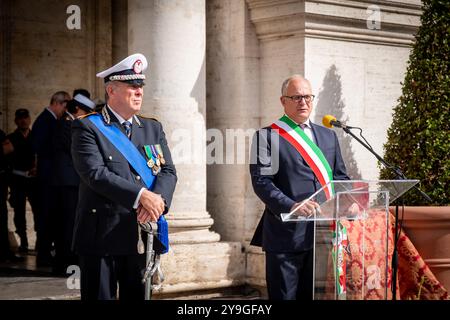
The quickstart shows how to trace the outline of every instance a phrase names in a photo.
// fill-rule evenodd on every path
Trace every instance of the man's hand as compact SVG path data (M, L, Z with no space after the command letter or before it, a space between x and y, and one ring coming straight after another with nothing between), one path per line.
M36 177L37 175L37 169L38 168L34 167L28 171L28 176L31 177Z
M11 140L5 139L2 144L3 152L4 156L5 155L12 153L14 151L14 147L10 141Z
M353 216L358 216L362 213L361 212L359 205L357 203L353 203L349 208L348 210L350 215Z
M291 209L292 213L298 216L302 216L306 217L313 216L315 212L316 214L320 212L320 208L319 204L314 201L310 200L308 201L304 201L299 203L295 203ZM292 211L296 210L295 211L295 212Z
M144 223L149 221L156 222L161 214L164 212L165 206L164 201L160 195L152 192L148 190L144 190L141 196L139 201L140 203L137 210L138 215L137 218L139 222Z
M151 213L141 206L140 204L137 210L137 218L138 222L144 224L148 222L155 222L160 217L158 216L157 218L155 214Z

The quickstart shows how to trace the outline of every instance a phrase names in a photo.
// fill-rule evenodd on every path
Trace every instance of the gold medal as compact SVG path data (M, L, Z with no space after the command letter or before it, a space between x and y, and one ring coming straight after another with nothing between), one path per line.
M156 160L156 164L159 168L161 165L161 163L159 158L154 159Z
M155 164L152 168L152 171L153 175L157 175L160 171L160 167L156 165Z
M157 155L159 159L161 164L164 165L165 165L166 161L165 161L162 149L160 145L161 144L159 144L155 145L155 146L157 153Z
M147 165L149 168L153 168L154 164L155 166L155 161L153 159L151 150L150 146L146 145L143 147L148 160L147 161Z

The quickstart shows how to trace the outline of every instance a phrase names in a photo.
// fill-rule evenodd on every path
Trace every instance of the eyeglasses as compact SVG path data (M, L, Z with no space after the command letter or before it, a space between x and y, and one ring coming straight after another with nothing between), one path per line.
M313 101L315 96L313 95L295 95L293 96L283 96L283 97L291 99L293 101L298 103L299 102L303 99L304 99L306 103Z

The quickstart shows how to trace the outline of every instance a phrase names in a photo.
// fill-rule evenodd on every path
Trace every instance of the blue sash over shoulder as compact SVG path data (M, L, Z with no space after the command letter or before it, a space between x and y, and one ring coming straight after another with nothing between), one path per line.
M133 168L141 177L146 187L150 190L152 189L156 180L156 176L153 175L147 165L147 162L143 155L139 152L135 145L127 138L125 134L120 131L120 129L113 125L106 126L100 114L94 114L87 117L127 160ZM165 218L162 214L157 221L157 233L156 237L162 246L157 251L161 254L167 253L169 248L168 229L168 225Z

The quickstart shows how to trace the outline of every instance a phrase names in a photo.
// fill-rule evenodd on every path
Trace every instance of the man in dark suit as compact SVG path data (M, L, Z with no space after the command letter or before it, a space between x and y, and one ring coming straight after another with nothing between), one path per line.
M298 215L310 215L319 205L312 201L303 202L311 195L322 187L320 173L312 170L310 160L297 149L289 136L279 134L282 130L273 130L278 127L274 124L257 132L254 137L252 148L256 161L250 164L250 172L254 191L265 204L265 210L251 242L252 245L262 246L266 256L266 280L269 298L279 300L312 299L313 277L313 222L286 223L281 221L280 214L292 212L295 208ZM282 117L291 125L286 127L294 139L302 139L318 146L329 166L330 172L329 180L343 180L348 178L335 131L313 124L309 119L313 106L313 97L310 82L297 74L283 81L280 100L286 115ZM295 133L301 129L302 134Z
M51 266L53 261L51 256L52 244L54 240L54 225L56 213L54 211L54 197L52 191L54 160L54 151L52 142L55 131L57 120L61 118L65 112L67 103L70 99L70 95L66 92L60 91L53 94L50 101L50 105L43 110L36 119L32 127L31 139L33 148L37 159L37 179L38 189L36 219L36 236L37 264L43 266Z
M142 104L144 83L147 60L142 54L133 54L107 70L96 75L104 79L107 101L100 114L95 114L74 121L72 127L72 154L74 166L80 177L79 199L74 230L74 248L79 255L81 271L81 299L115 299L117 295L117 283L119 283L119 299L135 300L144 299L144 286L142 282L142 271L145 267L145 255L138 251L139 232L138 222L143 223L156 220L168 211L177 180L176 173L161 123L153 119L137 116ZM160 149L159 155L164 158L160 163L159 170L152 171L157 178L151 191L144 186L143 179L131 166L119 148L117 141L108 139L99 129L103 127L114 126L113 130L128 137L143 157L148 156L144 149ZM90 120L93 116L103 122L100 127Z
M71 143L72 133L71 126L74 119L87 114L93 112L95 105L93 101L89 99L90 93L84 89L76 89L72 100L67 103L67 110L62 118L57 121L53 142L55 158L55 163L53 173L54 177L53 181L56 218L55 251L53 273L57 275L65 275L68 266L73 265L78 265L78 259L71 249L76 209L78 201L78 191L80 179L74 168L71 153Z

